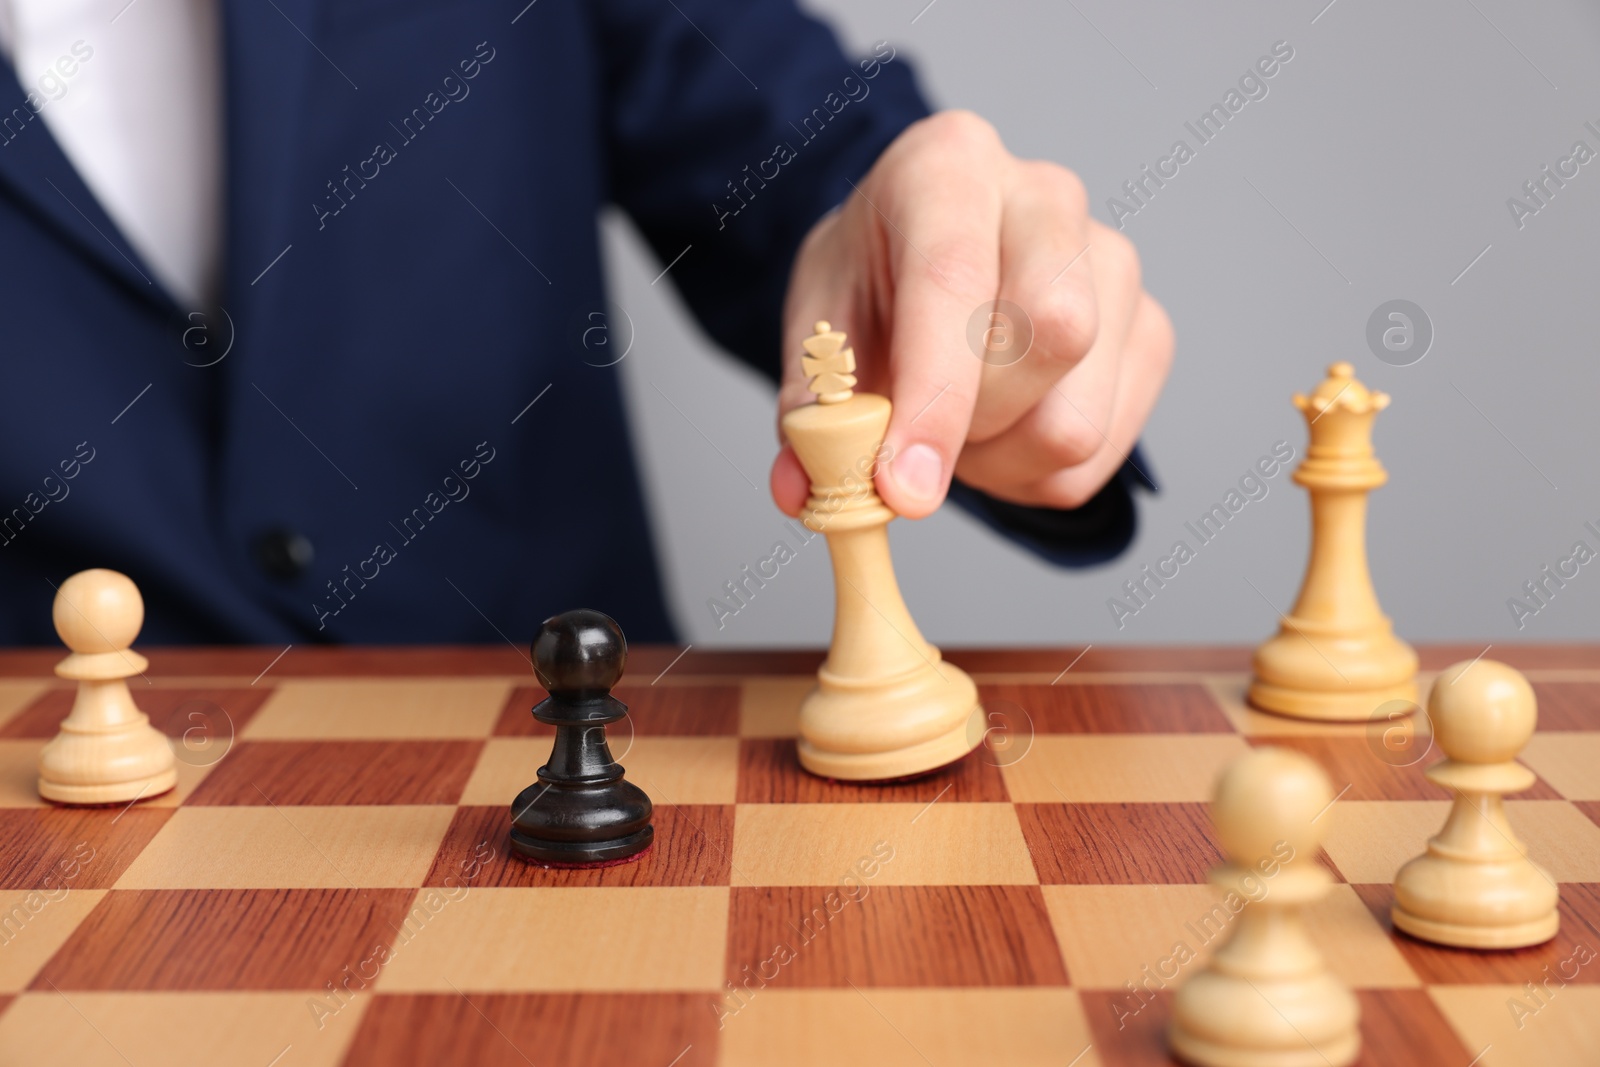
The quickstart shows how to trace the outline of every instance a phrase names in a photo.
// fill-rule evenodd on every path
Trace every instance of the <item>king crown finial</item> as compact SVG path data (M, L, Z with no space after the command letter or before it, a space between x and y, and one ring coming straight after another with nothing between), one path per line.
M814 334L801 343L806 352L802 357L802 372L808 380L809 386L823 404L837 403L849 399L857 382L854 372L856 365L853 349L845 347L846 333L832 329L829 322L823 320L814 323Z

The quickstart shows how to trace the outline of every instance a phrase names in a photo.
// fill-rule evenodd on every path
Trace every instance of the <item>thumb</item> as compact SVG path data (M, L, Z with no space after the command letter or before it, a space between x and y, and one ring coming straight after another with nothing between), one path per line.
M773 463L769 479L771 494L780 510L791 517L798 517L809 495L810 487L809 478L793 448L786 443L781 448Z

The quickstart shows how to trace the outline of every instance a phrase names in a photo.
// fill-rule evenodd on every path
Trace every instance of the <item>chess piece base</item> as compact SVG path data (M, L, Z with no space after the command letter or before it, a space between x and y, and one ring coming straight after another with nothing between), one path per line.
M632 858L646 850L653 842L654 826L647 826L640 831L608 841L590 842L561 842L534 838L514 827L510 834L511 847L514 853L534 862L558 867L585 867L618 862Z
M1418 694L1415 681L1408 681L1380 688L1339 692L1305 690L1255 681L1249 687L1247 697L1249 704L1256 709L1288 717L1318 721L1369 721L1380 706L1391 701L1416 703Z
M1285 618L1279 632L1254 650L1248 700L1258 709L1290 717L1326 721L1368 721L1382 704L1391 701L1417 702L1416 676L1419 659L1410 645L1394 635L1387 618L1352 626L1320 621L1294 614Z
M1346 1067L1358 1058L1360 1050L1359 1036L1352 1035L1337 1043L1315 1047L1303 1045L1299 1051L1277 1049L1267 1050L1252 1050L1212 1043L1174 1030L1169 1036L1171 1052L1181 1061L1200 1067L1331 1067Z
M1554 937L1560 926L1559 913L1554 911L1537 920L1506 927L1472 926L1427 920L1410 914L1396 906L1391 911L1391 919L1396 929L1421 940L1453 947L1480 949L1516 949L1544 943Z
M120 782L89 785L75 785L51 781L41 777L37 783L41 798L57 803L85 806L125 804L157 797L174 789L177 781L176 769L170 769L164 773L151 777Z
M802 738L797 745L801 765L809 772L827 778L850 782L884 781L917 777L957 763L981 744L986 724L981 706L976 706L968 719L956 728L938 737L901 749L884 752L860 753L828 751Z
M1417 939L1455 947L1486 949L1506 949L1530 946L1550 940L1559 929L1558 889L1549 875L1523 856L1501 862L1466 861L1438 852L1442 847L1436 837L1426 853L1406 863L1396 875L1396 901L1390 913L1395 927Z
M622 779L591 783L552 782L541 773L541 778L518 795L512 806L511 849L516 854L539 863L575 866L608 863L626 859L648 848L653 840L653 806L647 795L634 784Z
M819 684L801 704L799 752L801 765L813 774L846 781L874 781L916 776L956 762L981 745L987 725L972 678L955 666L938 660L899 679L867 683L841 678L824 669L819 673Z
M40 753L38 788L41 798L54 802L79 805L123 804L158 796L175 788L177 779L174 753L166 736L150 726L146 717L140 714L137 720L112 729L79 730L67 723Z
M1349 1067L1360 1054L1359 1007L1353 995L1328 973L1305 979L1250 981L1216 972L1203 972L1180 988L1173 1005L1173 1022L1168 1032L1169 1046L1177 1058L1196 1067Z

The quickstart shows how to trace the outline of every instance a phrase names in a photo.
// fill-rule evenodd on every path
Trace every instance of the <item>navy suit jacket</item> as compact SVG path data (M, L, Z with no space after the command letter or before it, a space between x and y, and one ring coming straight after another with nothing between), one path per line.
M99 565L127 572L146 593L145 642L525 641L547 615L581 604L611 612L635 641L672 638L614 365L608 355L596 213L611 202L630 214L713 339L774 377L779 365L779 308L799 239L907 124L926 113L905 60L887 43L863 60L846 59L828 30L787 4L702 0L447 2L443 0L222 0L225 97L225 272L215 306L182 308L164 291L77 175L20 87L0 110L0 390L0 643L51 643L52 587L75 570ZM1090 507L1068 514L1012 508L963 490L960 498L991 523L1065 563L1108 558L1132 536L1131 477L1123 474Z

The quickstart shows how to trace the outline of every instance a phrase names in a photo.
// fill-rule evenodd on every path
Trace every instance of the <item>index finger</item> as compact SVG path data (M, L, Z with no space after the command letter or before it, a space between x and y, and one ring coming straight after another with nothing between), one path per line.
M967 323L977 309L995 301L999 285L1000 183L993 178L1001 147L992 127L968 113L947 113L924 121L916 139L929 138L935 143L886 176L881 204L873 204L885 226L893 288L889 395L894 408L885 440L891 460L880 468L875 483L890 509L912 519L930 514L943 499L970 426L984 364L967 344ZM906 148L920 147L908 136Z

